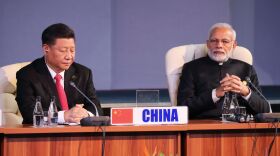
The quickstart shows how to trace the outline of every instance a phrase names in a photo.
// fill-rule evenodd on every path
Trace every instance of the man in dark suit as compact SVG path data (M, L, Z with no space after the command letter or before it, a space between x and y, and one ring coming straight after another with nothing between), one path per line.
M42 47L44 55L42 58L37 59L30 64L24 67L17 72L17 89L16 100L23 118L23 124L30 124L33 120L33 112L35 105L35 99L37 96L41 96L41 101L44 112L48 110L52 96L56 96L56 103L58 110L58 122L63 123L63 122L78 123L82 118L94 115L97 115L94 106L89 102L78 92L70 85L70 81L74 82L78 88L82 90L96 105L98 110L99 115L102 115L102 111L99 100L97 99L92 79L92 74L91 70L84 66L74 62L75 54L75 38L74 31L65 24L59 23L58 24L54 24L45 29L42 34Z
M209 39L207 40L208 56L186 63L183 67L179 85L177 98L178 104L188 106L189 110L189 118L221 118L223 98L228 91L232 94L236 94L240 106L245 106L248 113L251 114L261 113L270 111L270 107L268 103L258 95L255 91L250 89L246 84L242 82L248 76L255 85L259 88L257 75L253 66L241 61L229 58L232 51L237 45L236 38L236 32L228 23L217 23L210 28L209 35Z

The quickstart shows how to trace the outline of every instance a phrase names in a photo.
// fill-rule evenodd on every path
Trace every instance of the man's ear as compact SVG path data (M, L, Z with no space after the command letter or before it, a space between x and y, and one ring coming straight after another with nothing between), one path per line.
M210 44L209 40L206 40L206 45L208 49L210 48Z
M233 44L233 49L235 49L237 45L237 41L235 40Z
M42 47L44 55L47 55L50 49L50 48L47 44L43 44Z

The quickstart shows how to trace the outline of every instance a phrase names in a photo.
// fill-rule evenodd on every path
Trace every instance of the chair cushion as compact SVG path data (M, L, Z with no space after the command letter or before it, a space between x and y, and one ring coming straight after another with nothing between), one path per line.
M3 120L2 124L5 125L9 125L22 124L23 119L22 117L12 113L3 113L3 118L2 122Z
M18 114L19 112L18 106L14 95L9 93L1 93L0 96L0 108L1 108L3 113L11 113Z

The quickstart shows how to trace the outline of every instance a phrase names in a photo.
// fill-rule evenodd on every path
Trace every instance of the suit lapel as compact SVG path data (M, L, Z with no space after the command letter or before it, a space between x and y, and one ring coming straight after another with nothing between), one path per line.
M59 98L54 81L54 79L52 78L50 73L46 65L43 56L43 59L42 57L36 66L35 66L39 76L39 80L41 80L41 83L47 95L45 96L50 98L47 99L49 99L53 96L57 97L56 98L56 101L58 109L59 110L63 109L62 108L60 103Z

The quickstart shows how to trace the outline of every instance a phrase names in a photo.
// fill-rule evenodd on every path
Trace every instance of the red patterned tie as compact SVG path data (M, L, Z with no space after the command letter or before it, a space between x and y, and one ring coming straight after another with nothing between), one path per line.
M60 102L62 107L62 110L68 110L68 104L66 95L64 89L61 84L60 82L62 78L63 77L59 74L58 74L54 77L56 81L56 86L59 97Z

